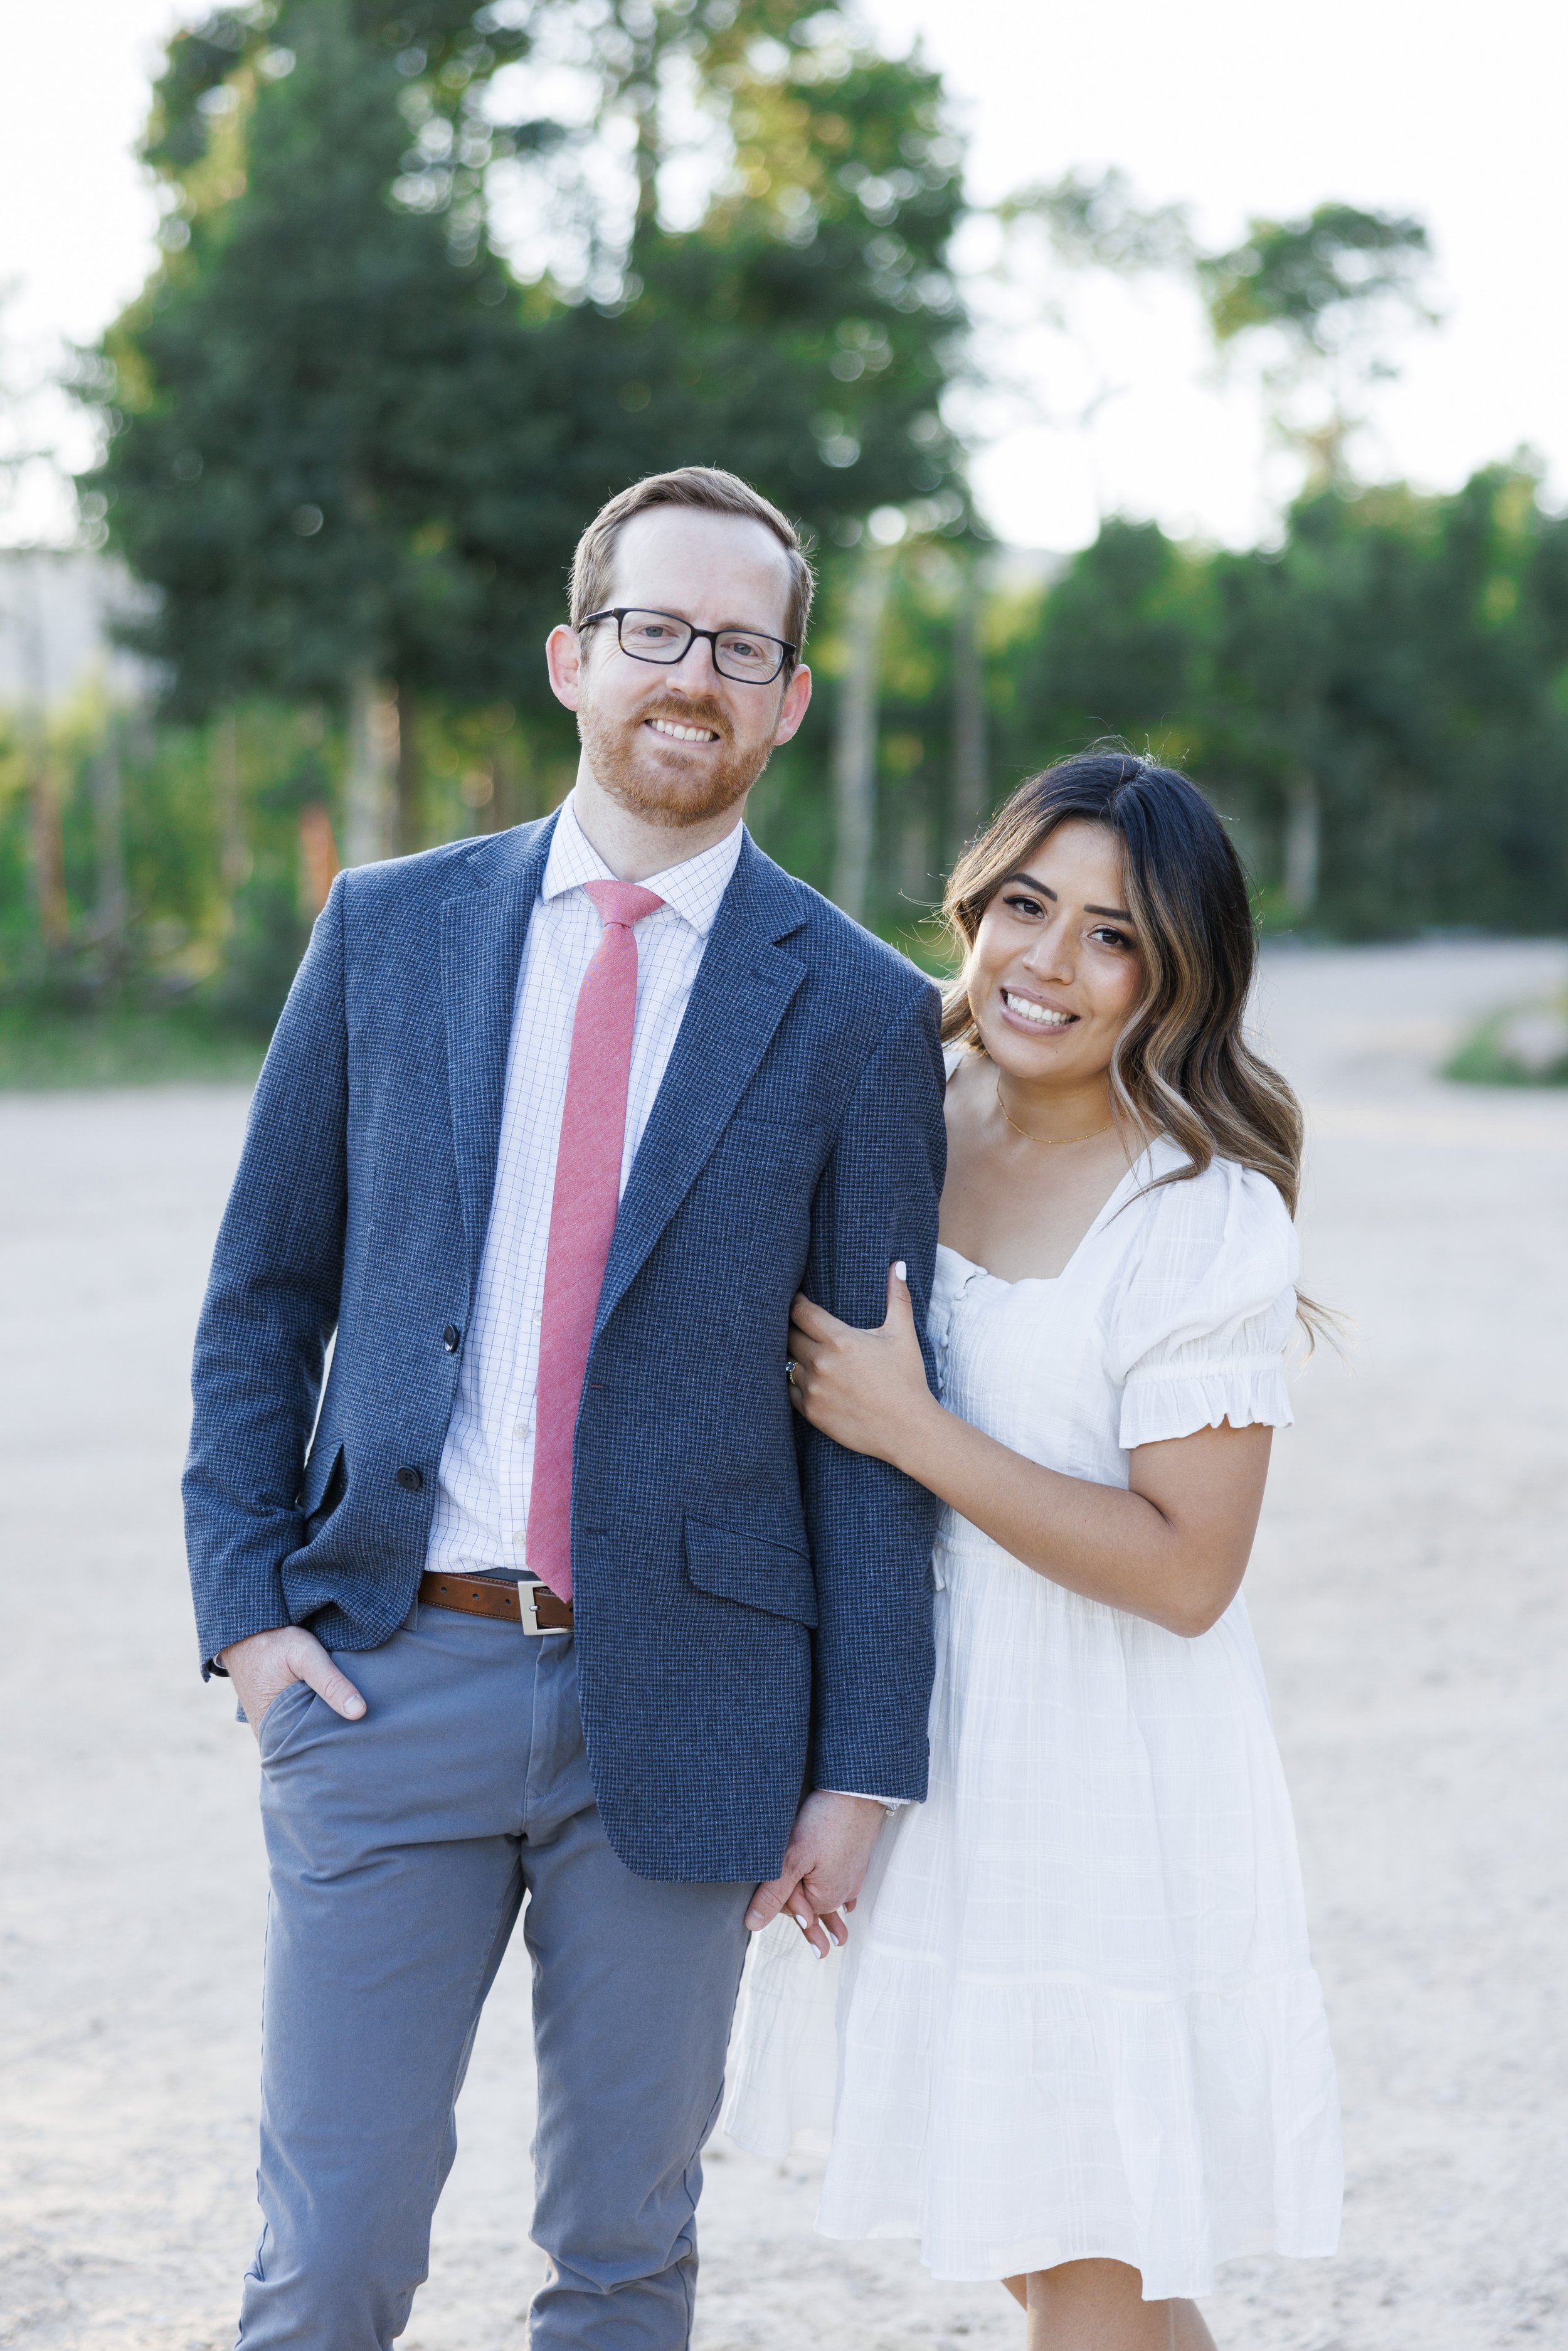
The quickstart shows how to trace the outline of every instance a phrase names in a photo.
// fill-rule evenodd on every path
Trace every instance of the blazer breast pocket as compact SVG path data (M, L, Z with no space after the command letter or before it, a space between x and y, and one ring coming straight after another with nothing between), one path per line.
M787 1213L804 1214L816 1188L828 1149L827 1136L820 1126L775 1124L737 1116L727 1124L706 1165L697 1188L706 1203L744 1201L752 1214L764 1200Z
M738 1113L729 1120L721 1135L717 1147L785 1162L793 1160L814 1166L821 1157L825 1132L816 1121L793 1123L753 1118Z
M685 1564L688 1582L702 1591L811 1626L818 1625L817 1593L811 1562L805 1552L747 1530L687 1517L685 1522Z

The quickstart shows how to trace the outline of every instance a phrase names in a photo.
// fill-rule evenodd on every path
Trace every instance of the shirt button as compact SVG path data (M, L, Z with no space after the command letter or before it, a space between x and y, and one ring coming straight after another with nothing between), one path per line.
M449 1324L444 1329L442 1335L444 1348L449 1353L455 1353L460 1346L462 1334L458 1327Z
M406 1466L398 1468L394 1479L401 1489L412 1493L421 1490L424 1482L422 1471L417 1467Z

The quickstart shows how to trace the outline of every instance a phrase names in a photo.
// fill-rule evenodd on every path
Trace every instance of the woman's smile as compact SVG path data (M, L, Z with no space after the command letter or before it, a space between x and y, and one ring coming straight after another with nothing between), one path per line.
M1061 1030L1073 1024L1080 1018L1075 1012L1049 1003L1042 998L1030 995L1016 987L1004 987L1000 991L1005 1014L1033 1030Z

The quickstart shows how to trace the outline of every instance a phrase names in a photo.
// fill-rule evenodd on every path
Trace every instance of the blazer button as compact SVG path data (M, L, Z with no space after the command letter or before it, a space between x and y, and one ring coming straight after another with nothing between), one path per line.
M460 1346L462 1334L457 1326L448 1324L442 1333L444 1349L449 1353L455 1353Z
M422 1471L417 1467L404 1466L399 1468L395 1474L397 1485L410 1493L421 1490L424 1482Z

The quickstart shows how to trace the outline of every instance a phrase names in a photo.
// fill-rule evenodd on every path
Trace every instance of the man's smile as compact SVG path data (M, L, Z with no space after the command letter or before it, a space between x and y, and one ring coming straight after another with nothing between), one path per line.
M664 717L652 717L643 722L651 728L670 739L684 742L713 742L718 739L716 731L703 727L681 724Z

